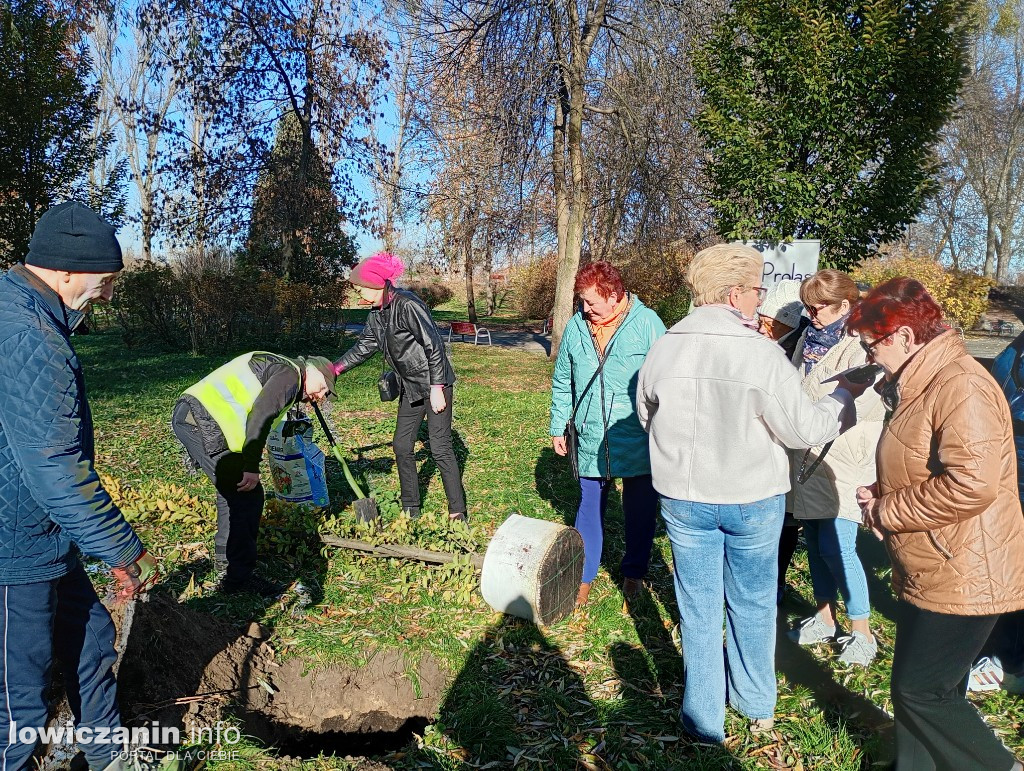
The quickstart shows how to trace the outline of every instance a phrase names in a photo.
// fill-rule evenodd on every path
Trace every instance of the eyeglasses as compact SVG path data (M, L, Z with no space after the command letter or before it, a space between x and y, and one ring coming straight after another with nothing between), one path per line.
M831 304L826 303L817 306L807 305L805 304L804 306L808 314L811 319L816 319L819 313L827 308L831 307Z
M864 339L860 340L860 344L862 348L869 357L873 357L875 348L885 340L893 336L899 329L896 329L870 343L865 342Z
M767 293L768 289L767 287L759 286L751 286L746 288L749 290L756 290L758 294L758 303L760 304L764 299Z

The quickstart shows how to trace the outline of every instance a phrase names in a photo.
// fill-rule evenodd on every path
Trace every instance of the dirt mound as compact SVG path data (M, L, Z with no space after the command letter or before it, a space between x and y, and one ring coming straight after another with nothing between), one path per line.
M448 681L434 659L424 658L414 667L397 651L380 652L365 668L332 667L310 670L302 660L277 661L266 630L254 623L242 630L218 618L189 608L158 592L147 602L137 604L127 646L118 674L120 703L126 726L150 724L178 728L183 742L218 742L226 750L224 717L232 714L242 722L241 732L277 749L284 768L292 758L314 757L319 753L342 755L378 754L402 747L426 726L436 711ZM120 611L114 609L115 622L120 625ZM366 768L387 768L371 762Z

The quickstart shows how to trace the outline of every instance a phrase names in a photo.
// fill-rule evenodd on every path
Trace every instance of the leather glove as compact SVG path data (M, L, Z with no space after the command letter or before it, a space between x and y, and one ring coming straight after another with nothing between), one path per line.
M146 551L143 551L142 555L134 562L126 566L112 569L112 573L118 582L119 588L115 596L115 602L120 603L133 599L150 589L159 579L159 575L155 558Z

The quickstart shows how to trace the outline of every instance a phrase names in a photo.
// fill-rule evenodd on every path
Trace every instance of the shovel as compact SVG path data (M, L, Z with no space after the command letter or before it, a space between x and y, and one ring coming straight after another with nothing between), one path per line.
M339 461L346 479L356 498L353 505L358 522L370 522L376 520L379 516L376 502L364 494L351 472L318 405L314 401L311 406L325 434L334 457Z

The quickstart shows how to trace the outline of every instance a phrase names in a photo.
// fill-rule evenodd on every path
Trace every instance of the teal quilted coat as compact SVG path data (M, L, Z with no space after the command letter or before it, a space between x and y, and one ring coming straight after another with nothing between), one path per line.
M553 374L550 435L561 436L576 402L580 403L575 420L580 436L579 466L581 476L602 478L639 476L651 474L648 447L648 436L638 421L635 404L638 374L648 351L655 341L665 333L665 326L655 312L634 296L628 314L616 330L605 349L607 359L600 376L587 388L599 364L599 355L585 319L579 311L570 320L563 335Z

